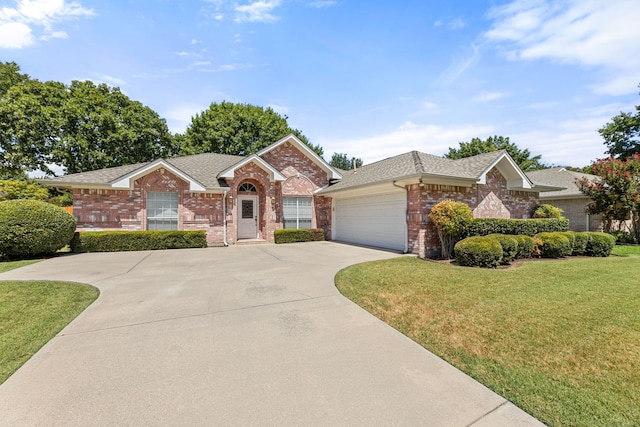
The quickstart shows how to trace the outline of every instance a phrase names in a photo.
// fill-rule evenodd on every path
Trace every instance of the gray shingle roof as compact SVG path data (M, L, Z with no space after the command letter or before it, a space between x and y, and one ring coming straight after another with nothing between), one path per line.
M467 179L478 179L486 169L505 153L505 151L499 151L480 155L469 158L454 160L447 159L442 157L416 151L406 153L363 166L354 171L347 171L342 175L344 179L321 192L329 192L381 182L397 180L414 176L427 175Z
M599 178L594 175L587 174L571 171L561 167L557 167L547 169L527 172L527 175L534 184L543 185L549 185L559 187L565 187L565 190L547 192L541 195L542 198L585 197L580 191L575 183L576 180L585 177L591 180L595 180Z
M164 160L203 185L207 188L214 188L225 186L224 182L218 182L217 175L222 171L245 158L241 156L226 155L214 153L205 153L194 155L168 159ZM73 184L102 185L106 185L136 171L148 165L153 162L135 164L67 175L51 179L45 179L40 181L50 185L60 184L61 186Z
M175 166L188 175L208 188L227 186L223 179L220 183L217 177L222 171L243 160L245 157L241 156L217 154L218 153L206 153L196 155L172 158L166 161Z

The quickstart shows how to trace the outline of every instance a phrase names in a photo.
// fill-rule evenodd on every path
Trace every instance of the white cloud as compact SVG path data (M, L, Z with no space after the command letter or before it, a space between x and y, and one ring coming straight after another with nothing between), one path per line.
M121 86L126 85L126 81L116 77L104 74L95 74L96 78L91 80L97 83L104 83L108 84L112 86L116 86L120 87Z
M67 38L67 33L63 31L54 29L54 25L71 18L94 15L93 10L85 8L76 2L67 2L63 0L15 0L15 7L4 7L0 9L0 48L13 49L20 49L32 45L35 41L34 30L38 29L40 39L47 40L54 38Z
M268 106L276 112L282 115L286 115L289 111L290 110L289 107L281 105L275 104L269 104Z
M318 1L313 1L309 3L309 7L320 8L330 7L337 4L337 0L316 0Z
M343 152L362 158L366 164L414 150L436 155L442 155L447 152L449 147L457 147L460 141L468 141L475 137L483 135L492 135L495 131L495 127L488 125L464 125L453 127L446 127L434 124L420 125L407 121L395 129L383 134L365 137L336 140L320 140L319 144L323 147L326 153Z
M454 58L451 64L442 74L439 78L438 81L443 84L451 84L470 67L477 62L480 57L480 48L473 43L470 47L470 53L467 49L463 56Z
M528 60L549 59L559 62L599 68L603 71L604 81L594 84L592 88L594 92L617 95L635 92L640 72L640 27L637 23L640 12L640 3L636 0L618 0L605 2L597 0L545 0L541 1L517 0L511 3L492 9L488 15L494 22L491 29L483 35L489 41L495 43L503 49L508 58L518 60Z
M279 18L272 14L273 10L280 6L281 0L258 0L245 5L237 5L234 7L236 14L234 21L238 23L245 22L260 22L269 23L277 21Z
M455 30L463 28L466 26L466 22L465 22L461 19L457 18L448 23L447 26L450 30Z
M20 49L28 46L34 43L34 39L31 28L27 24L16 22L0 23L0 48L9 49Z
M499 92L494 92L484 91L473 98L472 99L473 101L480 102L488 102L504 98L509 96L510 94L509 93Z
M172 133L183 133L191 122L192 117L201 112L207 109L210 105L188 104L178 104L173 106L170 110L164 112L162 116L166 118L168 127Z

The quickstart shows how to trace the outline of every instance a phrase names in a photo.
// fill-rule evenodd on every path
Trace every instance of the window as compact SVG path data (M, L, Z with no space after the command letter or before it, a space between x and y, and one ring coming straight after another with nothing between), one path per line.
M249 192L256 193L257 191L256 187L253 184L249 183L244 183L240 185L238 189L239 192Z
M312 199L308 197L283 197L283 204L284 228L293 229L309 229L312 225Z
M178 194L171 192L147 192L147 230L178 230Z

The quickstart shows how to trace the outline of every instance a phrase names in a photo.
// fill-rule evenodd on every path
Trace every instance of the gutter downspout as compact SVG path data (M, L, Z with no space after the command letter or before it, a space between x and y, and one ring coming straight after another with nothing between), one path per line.
M404 233L404 254L408 253L408 224L407 211L407 207L405 204L405 212ZM393 186L406 190L405 191L406 195L405 200L407 201L404 203L408 203L408 188L405 186L401 186L397 184L395 180L392 182Z
M227 241L227 226L226 213L227 193L229 192L225 190L223 193L223 243L225 247L228 247L229 245Z

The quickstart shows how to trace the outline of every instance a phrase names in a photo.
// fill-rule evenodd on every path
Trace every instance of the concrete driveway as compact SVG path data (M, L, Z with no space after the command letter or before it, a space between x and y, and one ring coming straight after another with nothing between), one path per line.
M351 264L394 257L393 253L329 242L299 244L240 246L189 250L69 255L0 274L0 280L26 279L69 280L93 284L102 291L98 299L0 387L0 425L14 426L273 425L353 425L488 426L542 425L539 422L341 296L332 283L336 271Z

